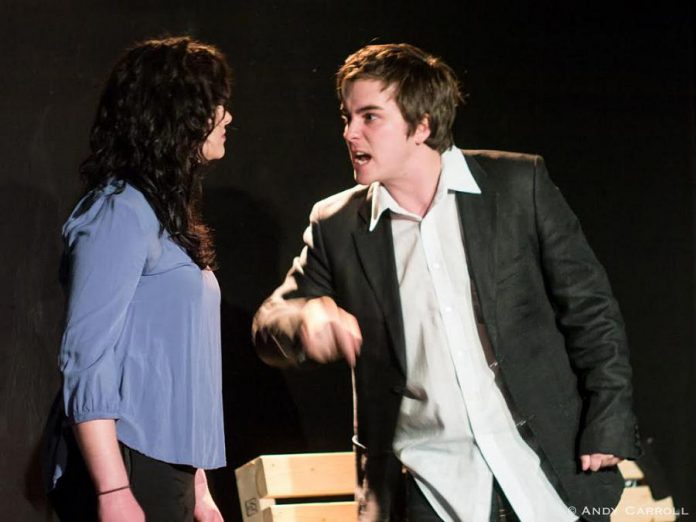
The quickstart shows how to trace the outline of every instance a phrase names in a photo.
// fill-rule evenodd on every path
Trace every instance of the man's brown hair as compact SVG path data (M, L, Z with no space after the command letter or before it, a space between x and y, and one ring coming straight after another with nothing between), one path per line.
M394 86L394 98L408 126L409 136L414 133L418 124L427 116L431 134L424 143L442 153L453 145L452 126L454 121L457 105L463 101L458 81L452 69L439 58L409 44L402 43L371 45L365 46L349 56L338 71L336 88L339 100L343 103L346 90L352 82L362 79L377 80L382 82L385 89Z

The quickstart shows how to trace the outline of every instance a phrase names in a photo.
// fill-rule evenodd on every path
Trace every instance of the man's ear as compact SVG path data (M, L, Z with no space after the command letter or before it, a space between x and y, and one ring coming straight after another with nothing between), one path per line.
M414 138L415 142L419 145L425 142L429 137L431 133L429 122L429 114L426 113L416 127L414 133Z

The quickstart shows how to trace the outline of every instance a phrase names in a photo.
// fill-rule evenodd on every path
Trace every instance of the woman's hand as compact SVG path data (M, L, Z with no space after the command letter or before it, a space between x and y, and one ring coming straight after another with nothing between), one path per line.
M145 515L129 487L122 490L116 491L98 496L98 516L100 522L145 522Z
M225 522L209 491L206 476L204 470L198 469L195 476L195 497L194 520L197 522Z

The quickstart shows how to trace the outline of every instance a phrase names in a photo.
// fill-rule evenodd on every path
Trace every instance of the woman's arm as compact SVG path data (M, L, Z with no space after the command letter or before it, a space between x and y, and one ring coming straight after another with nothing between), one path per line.
M145 517L129 486L129 480L118 444L116 433L115 421L111 419L99 419L76 424L73 427L74 434L93 482L97 496L97 505L100 522L125 522L129 521L144 522Z
M117 345L127 319L128 309L138 284L146 262L150 237L141 222L137 205L123 193L101 197L66 225L68 307L60 357L63 378L63 396L66 417L73 426L73 431L95 488L99 518L102 522L113 522L130 520L143 521L144 515L129 487L128 477L117 441L115 419L119 418L123 406L119 386L122 368L123 348Z

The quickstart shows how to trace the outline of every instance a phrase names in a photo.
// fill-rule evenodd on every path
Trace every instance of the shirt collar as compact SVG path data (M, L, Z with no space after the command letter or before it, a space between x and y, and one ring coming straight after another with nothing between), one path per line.
M461 150L454 146L441 154L442 169L435 196L435 203L445 194L451 191L458 192L464 192L481 195L481 191L472 174ZM403 209L389 193L387 189L379 182L374 182L371 187L372 199L371 215L369 231L374 231L384 211L388 210L420 221L421 217Z

